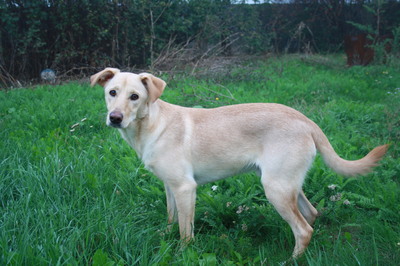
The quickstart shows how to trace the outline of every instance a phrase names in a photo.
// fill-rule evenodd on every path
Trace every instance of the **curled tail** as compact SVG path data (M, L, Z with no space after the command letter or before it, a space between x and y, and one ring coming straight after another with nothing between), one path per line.
M325 135L319 127L315 123L314 130L312 135L317 149L322 156L326 164L336 172L341 175L348 176L363 175L370 172L374 166L377 166L379 162L386 152L388 148L388 145L384 145L376 147L371 151L364 157L358 160L351 161L340 158L336 153Z

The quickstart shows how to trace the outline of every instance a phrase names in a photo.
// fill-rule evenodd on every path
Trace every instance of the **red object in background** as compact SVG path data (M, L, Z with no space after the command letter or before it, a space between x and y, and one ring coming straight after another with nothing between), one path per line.
M371 46L374 42L367 34L360 34L356 35L348 35L344 37L345 50L347 57L347 66L360 65L367 65L373 61L375 52ZM373 36L376 39L375 42L382 42L388 39L392 39L392 36L386 35L377 38ZM386 52L390 52L391 48L390 42L385 44L385 48Z
M361 34L352 36L349 35L345 36L344 45L345 43L345 50L347 57L347 66L360 65L367 65L373 60L374 56L374 50L369 46L373 43L372 40L367 37L367 34Z

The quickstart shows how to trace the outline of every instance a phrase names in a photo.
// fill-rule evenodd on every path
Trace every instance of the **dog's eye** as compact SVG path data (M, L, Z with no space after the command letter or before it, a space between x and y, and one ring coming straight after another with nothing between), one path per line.
M139 99L139 95L135 94L133 94L130 96L130 100L135 101Z
M116 90L112 90L108 93L113 97L115 97L117 93Z

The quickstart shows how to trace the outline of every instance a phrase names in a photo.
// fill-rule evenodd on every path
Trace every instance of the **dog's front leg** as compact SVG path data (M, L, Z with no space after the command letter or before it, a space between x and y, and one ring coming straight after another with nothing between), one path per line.
M194 238L194 216L195 208L196 192L197 184L194 182L190 182L188 181L176 187L169 186L171 189L175 198L176 205L178 213L178 217L179 227L181 239L187 242Z
M171 189L165 182L164 184L166 193L167 207L168 217L168 221L167 232L171 232L173 224L174 222L175 224L178 220L178 218L176 204L175 198Z

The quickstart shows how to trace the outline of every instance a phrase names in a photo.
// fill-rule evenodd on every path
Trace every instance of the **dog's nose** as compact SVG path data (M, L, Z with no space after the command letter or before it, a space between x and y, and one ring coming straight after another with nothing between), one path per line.
M114 111L110 113L109 118L111 123L115 125L117 125L121 124L121 123L123 119L123 114L119 111Z

